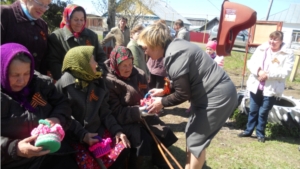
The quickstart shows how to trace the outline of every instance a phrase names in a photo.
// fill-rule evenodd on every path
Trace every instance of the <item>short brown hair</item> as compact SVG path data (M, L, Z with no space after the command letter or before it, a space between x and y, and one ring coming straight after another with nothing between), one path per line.
M180 25L178 26L182 27L184 26L184 23L181 19L177 19L179 20L176 20L174 24L176 25Z
M269 37L273 39L277 38L282 41L283 41L283 36L284 36L282 31L275 31L271 33Z
M119 19L122 20L126 20L124 21L128 22L128 19L125 17L123 16Z
M132 37L135 33L140 31L144 29L144 26L142 25L136 25L131 31L130 37L131 36Z

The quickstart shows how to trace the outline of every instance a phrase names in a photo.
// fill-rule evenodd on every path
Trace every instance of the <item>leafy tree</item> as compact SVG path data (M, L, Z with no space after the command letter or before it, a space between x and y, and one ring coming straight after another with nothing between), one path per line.
M1 5L8 5L13 3L17 0L1 0Z
M64 8L69 4L73 2L70 0L63 2L65 1L57 0L53 0L51 4L48 5L50 6L49 10L46 11L42 17L47 23L48 24L49 32L49 33L53 31L58 28L59 28L60 23L62 19L62 16Z

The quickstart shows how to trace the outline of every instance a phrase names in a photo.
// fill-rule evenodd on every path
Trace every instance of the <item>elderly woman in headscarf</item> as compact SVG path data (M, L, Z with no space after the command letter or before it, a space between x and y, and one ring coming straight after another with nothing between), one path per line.
M141 167L140 163L143 156L152 156L152 162L159 167L167 167L158 149L146 128L142 123L140 105L140 101L147 93L149 88L148 87L145 73L140 69L133 66L133 57L131 52L128 48L121 46L116 46L110 54L110 59L105 62L109 73L107 74L106 83L109 90L109 104L112 110L112 113L123 128L124 133L128 136L132 147L129 160L130 168L133 169ZM160 120L158 116L147 116L143 117L153 131L166 147L170 146L177 141L177 138L168 126L167 126Z
M70 121L71 110L69 106L68 99L58 92L52 83L50 78L34 72L34 58L25 46L15 43L8 43L0 46L1 54L1 168L48 168L47 158L55 158L55 153L50 155L49 150L45 150L41 147L36 147L32 144L37 138L37 136L31 136L31 131L38 126L39 119L44 119L52 125L59 124L66 130ZM54 168L63 168L72 167L72 164L68 163L68 159L59 157L51 166ZM60 163L62 159L66 163Z
M129 148L130 144L126 136L122 131L122 128L111 114L111 111L108 104L109 94L104 81L102 77L102 73L98 71L98 65L94 58L93 54L95 49L93 46L78 46L80 47L75 47L69 50L64 58L62 70L63 74L61 78L57 81L56 86L60 92L66 95L71 102L73 120L69 129L69 133L67 133L67 138L73 147L80 152L86 152L84 153L78 154L76 159L79 165L88 165L92 168L97 168L98 166L94 158L92 158L87 150L88 146L92 146L100 141L94 136L100 136L101 138L114 137L117 144L113 144L114 148L118 149L118 147L123 146L123 148ZM125 149L121 152L116 152L120 154L112 160L106 155L101 158L105 166L111 168L118 168L122 163L127 155L128 155L129 149Z
M63 20L61 21L60 28L52 33L48 38L49 48L49 52L47 56L48 64L51 74L54 80L58 80L62 74L61 70L64 57L69 50L74 47L86 45L95 47L93 55L94 55L96 61L101 69L105 67L103 63L107 58L107 57L99 43L98 39L98 35L91 30L85 27L86 23L86 13L83 7L75 5L76 4L71 4L66 7L63 13Z

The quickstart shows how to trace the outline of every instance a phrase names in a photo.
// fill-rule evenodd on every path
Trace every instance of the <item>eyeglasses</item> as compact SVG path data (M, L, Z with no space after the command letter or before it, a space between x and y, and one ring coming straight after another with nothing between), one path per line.
M38 6L43 8L47 10L49 9L49 6L47 5L45 5L37 0L33 0Z

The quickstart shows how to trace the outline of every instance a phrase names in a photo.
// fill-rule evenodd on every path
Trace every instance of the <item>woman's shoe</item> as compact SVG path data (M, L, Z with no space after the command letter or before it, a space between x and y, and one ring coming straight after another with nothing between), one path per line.
M249 133L247 133L245 131L241 132L239 135L238 133L238 137L249 137L253 134Z
M258 137L258 142L260 142L264 143L265 142L265 138L263 137Z

